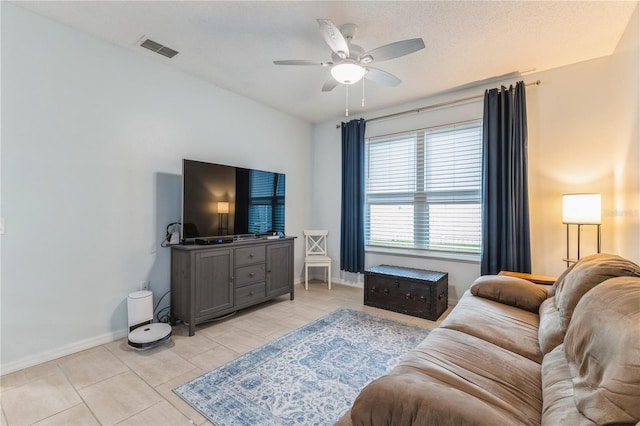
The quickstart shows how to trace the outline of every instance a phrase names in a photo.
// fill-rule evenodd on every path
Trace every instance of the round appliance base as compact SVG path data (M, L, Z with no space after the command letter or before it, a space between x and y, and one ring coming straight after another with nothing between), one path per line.
M153 348L167 341L171 337L172 329L169 324L161 323L152 323L137 328L130 332L128 336L128 345L135 350L144 350Z

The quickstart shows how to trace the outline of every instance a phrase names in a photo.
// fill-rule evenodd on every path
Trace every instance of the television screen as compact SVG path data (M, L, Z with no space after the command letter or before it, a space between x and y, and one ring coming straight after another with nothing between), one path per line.
M285 191L285 174L203 162L183 159L182 212L182 238L186 240L196 238L203 238L225 236L235 236L273 232L284 233Z

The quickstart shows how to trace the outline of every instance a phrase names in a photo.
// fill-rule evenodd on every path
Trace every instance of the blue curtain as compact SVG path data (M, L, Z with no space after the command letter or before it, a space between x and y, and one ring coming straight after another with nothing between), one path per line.
M487 90L484 97L483 138L482 224L481 275L496 274L501 270L531 273L527 169L527 131L525 86L523 82L518 82L515 87Z
M364 272L364 165L364 150L365 119L358 120L352 120L347 123L342 123L342 192L341 215L340 264L340 269L350 272Z

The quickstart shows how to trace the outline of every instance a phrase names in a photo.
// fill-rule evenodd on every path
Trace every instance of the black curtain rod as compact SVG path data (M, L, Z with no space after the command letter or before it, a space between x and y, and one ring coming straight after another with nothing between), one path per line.
M367 123L375 121L398 117L399 116L415 113L419 113L428 110L456 104L472 100L478 99L484 97L484 93L481 95L476 95L468 97L453 100L409 110L386 115L372 118L370 119L366 119ZM525 86L538 85L542 84L540 80L535 81L530 83L526 83ZM336 125L336 128L340 128L343 123Z

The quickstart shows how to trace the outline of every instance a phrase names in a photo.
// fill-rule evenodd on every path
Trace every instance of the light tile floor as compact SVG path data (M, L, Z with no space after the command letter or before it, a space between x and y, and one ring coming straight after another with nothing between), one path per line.
M306 292L303 285L295 285L295 301L290 301L288 295L239 312L226 319L197 325L195 336L189 337L187 327L179 324L174 327L171 341L157 348L141 352L131 350L126 344L126 338L0 377L1 425L212 425L206 419L173 393L172 389L284 334L302 326L340 307L346 307L413 324L432 328L438 325L448 312L435 322L363 306L363 289L336 284L329 291L324 283L314 281Z

